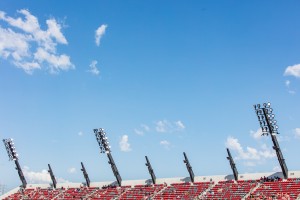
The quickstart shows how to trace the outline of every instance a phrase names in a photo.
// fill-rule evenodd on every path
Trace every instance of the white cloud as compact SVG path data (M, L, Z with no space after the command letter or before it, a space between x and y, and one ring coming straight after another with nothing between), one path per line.
M35 16L31 15L29 11L24 9L17 11L20 14L24 15L25 19L24 21L21 17L20 19L20 17L16 19L6 16L6 13L2 11L1 12L0 19L5 21L11 25L12 26L20 29L28 33L38 33L36 32L40 31L40 26L38 22L38 20Z
M300 138L300 128L296 128L295 130L294 128L294 133L296 138Z
M100 41L104 34L105 34L107 26L108 25L104 24L100 26L95 32L95 41L97 46L98 46L100 45Z
M58 177L60 178L56 178L57 182L60 183L69 183L70 181L69 180L65 180L65 179Z
M43 171L37 172L31 171L29 167L25 166L24 166L23 170L24 176L25 176L29 183L40 183L38 184L47 183L52 183L52 181L48 171L45 169L41 170ZM56 181L61 183L65 182L70 182L62 178L55 178L58 180Z
M179 130L181 130L185 129L185 125L179 120L180 121L176 121L175 124Z
M275 166L273 169L273 172L281 172L281 168L279 166Z
M52 72L57 72L61 70L65 70L74 69L74 65L70 62L70 57L64 54L61 55L57 53L57 45L60 44L67 45L68 43L65 37L61 31L61 25L54 19L50 19L46 20L47 28L46 30L42 30L37 18L27 10L23 9L16 12L22 16L17 18L8 17L4 11L0 11L0 20L6 22L9 28L2 28L0 25L0 57L8 60L14 65L22 69L26 72L30 74L37 69L47 68Z
M295 64L297 65L289 66L287 67L284 73L285 76L292 76L300 78L300 64Z
M87 71L95 75L99 75L100 73L100 72L97 67L98 66L96 66L98 62L95 60L93 60L89 66L91 68Z
M256 149L252 147L246 147L246 150L244 150L244 149L239 142L238 139L232 137L228 137L226 143L225 142L226 147L227 147L237 152L237 156L236 159L247 160L247 161L252 160L251 163L254 163L254 161L259 161L272 158L276 156L275 152L271 149L273 148L269 148L264 144L262 145L260 150Z
M243 151L243 150L238 140L238 139L232 137L228 137L226 143L226 147L227 147L234 150L239 151Z
M136 129L134 129L134 132L138 135L144 135L144 132L140 130Z
M41 64L45 62L49 64L50 72L53 73L57 72L61 70L65 70L73 69L74 67L70 60L70 57L64 54L60 55L58 55L52 54L45 50L46 49L38 48L36 53L34 55L34 59L41 63Z
M13 61L13 64L18 67L24 70L26 73L31 74L32 74L33 70L37 69L41 69L41 67L39 63L35 62L25 62L27 61L23 62Z
M46 22L48 26L48 28L47 33L51 36L57 40L55 41L57 41L62 44L68 44L68 43L66 39L62 33L61 30L61 25L57 23L55 19L50 19L46 21Z
M183 131L185 128L185 126L182 121L179 120L174 122L170 122L167 120L160 120L155 123L155 129L157 132L164 133L170 133L178 131Z
M145 131L149 132L150 131L150 127L144 124L141 124L141 126Z
M295 90L290 89L291 82L292 81L286 80L285 84L287 88L288 92L288 93L293 94L297 93L296 92Z
M49 174L47 170L45 169L44 169L40 172L36 172L30 171L29 167L25 166L23 170L24 175L29 182L32 183L47 183L51 182L51 179Z
M150 131L150 127L144 124L142 124L141 123L140 128L136 129L134 129L134 131L137 135L141 135L141 136L145 134L145 132L149 132Z
M11 55L16 60L20 60L21 58L29 55L29 45L27 41L32 39L31 38L31 37L27 35L20 34L13 31L9 28L5 29L0 26L0 47L1 57L2 55L5 59L6 58Z
M121 151L126 152L128 152L132 150L128 141L128 135L123 135L119 143L119 144Z
M162 145L165 149L169 150L171 145L171 143L169 141L165 140L161 141L160 140L160 145Z
M279 142L285 142L290 141L290 136L288 135L283 135L279 134L278 136L277 134L277 138Z
M243 163L244 165L248 167L252 167L256 166L256 163L255 162L247 161Z
M83 132L81 130L79 133L78 131L78 136L82 136L83 134Z
M72 167L68 169L68 173L72 174L76 173L76 168L74 167Z
M156 122L156 131L158 132L165 133L163 132L168 132L168 130L169 130L171 126L169 122L166 120L163 120Z
M270 158L274 158L276 155L275 151L273 150L275 149L269 148L268 148L266 144L262 144L261 147L261 151L260 149L259 154L262 158L266 158L266 159Z
M255 131L251 130L250 133L250 134L254 139L258 140L262 138L261 135L262 137L262 131L260 127L257 131Z
M30 58L30 46L28 41L32 39L30 38L32 37L18 33L17 33L8 28L9 29L3 29L0 25L0 56L4 59L9 59L11 58L13 64L18 67L24 69L28 74L31 70L35 69L39 69L40 67L39 63L33 62L31 64L27 60L29 56Z

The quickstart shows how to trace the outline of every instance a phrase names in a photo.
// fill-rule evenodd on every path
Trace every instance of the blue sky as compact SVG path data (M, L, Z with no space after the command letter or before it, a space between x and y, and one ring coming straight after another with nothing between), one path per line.
M279 126L279 140L289 170L299 170L300 114L299 98L300 82L300 44L299 1L291 1L283 3L279 1L189 1L88 1L28 1L24 2L1 0L0 5L0 137L14 139L28 182L48 182L49 176L44 170L50 162L55 174L62 181L82 182L83 178L80 169L80 161L84 162L92 181L115 180L105 155L101 155L92 129L101 127L106 130L112 147L112 153L123 179L150 179L143 156L148 155L157 177L169 177L188 176L183 160L183 150L187 153L196 175L230 174L231 170L226 159L226 146L230 147L240 173L278 171L278 163L273 151L270 137L259 137L257 117L251 105L271 101ZM20 184L13 162L9 162L3 145L0 155L1 182L11 188Z

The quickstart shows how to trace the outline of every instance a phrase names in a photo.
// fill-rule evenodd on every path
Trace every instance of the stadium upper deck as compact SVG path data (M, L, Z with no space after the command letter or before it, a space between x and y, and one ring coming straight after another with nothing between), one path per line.
M289 179L283 179L283 174L279 172L244 174L239 174L239 181L234 181L234 175L195 176L195 182L191 183L189 177L173 178L163 178L157 179L157 183L153 186L151 179L143 180L127 180L122 182L122 187L117 187L117 182L95 182L91 183L90 188L86 187L81 183L57 183L57 189L52 188L47 184L28 184L26 190L20 194L20 188L16 188L1 197L1 199L57 199L89 199L93 200L100 199L126 199L130 200L139 199L237 199L300 199L300 171L289 171ZM279 180L262 182L261 177L279 177Z

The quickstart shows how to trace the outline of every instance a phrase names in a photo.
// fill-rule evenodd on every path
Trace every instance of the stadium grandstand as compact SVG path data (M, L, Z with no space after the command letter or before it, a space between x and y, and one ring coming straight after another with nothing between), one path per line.
M106 134L102 128L93 130L100 149L100 153L106 154L116 181L104 182L91 182L83 163L81 161L82 171L85 181L84 183L57 183L55 176L49 163L48 166L48 171L52 181L52 184L28 184L21 169L17 152L12 139L4 139L3 141L10 160L15 162L19 177L22 183L21 186L16 188L1 196L1 199L6 200L33 199L62 200L74 199L81 200L112 200L116 199L125 200L173 200L177 199L184 200L198 199L213 200L249 200L264 199L293 200L300 199L300 171L288 171L287 166L276 137L278 128L270 103L266 103L262 105L258 104L254 106L263 134L271 137L278 160L282 171L280 172L252 173L239 174L236 166L229 149L227 147L228 160L233 173L226 175L200 176L195 176L190 162L186 153L183 151L184 161L189 175L188 177L168 178L156 178L154 171L147 156L145 165L147 166L151 179L141 180L122 180L121 176L114 161Z
M195 180L193 184L189 177L175 178L165 178L157 179L156 184L152 184L151 179L145 180L130 180L122 181L122 186L118 186L117 182L94 182L88 187L82 183L58 183L56 189L52 185L42 184L28 184L26 189L15 188L1 197L1 199L8 200L31 199L54 199L52 200L75 199L106 200L113 199L134 200L153 199L157 200L166 199L182 199L186 200L191 199L226 199L231 200L248 199L246 200L255 199L300 199L300 171L289 171L289 179L284 179L282 173L278 172L246 174L239 174L238 181L235 180L233 175L195 176ZM266 177L265 181L262 177Z

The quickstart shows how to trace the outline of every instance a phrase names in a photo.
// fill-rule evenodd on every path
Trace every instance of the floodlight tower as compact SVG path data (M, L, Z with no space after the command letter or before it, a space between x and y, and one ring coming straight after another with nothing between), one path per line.
M82 169L81 170L83 173L84 177L86 181L86 184L89 188L90 186L90 180L87 172L86 171L86 170L82 162L81 163Z
M22 171L22 170L18 161L18 155L15 148L13 141L14 140L10 138L8 139L3 139L4 144L9 157L10 162L11 161L13 160L15 161L16 169L18 172L19 177L22 183L21 187L26 188L27 183Z
M233 174L236 181L238 180L238 172L234 161L232 157L229 149L227 148L228 157L226 158L229 160L231 168L232 168Z
M147 156L145 156L146 160L146 164L145 164L148 168L148 170L151 176L153 184L156 184L156 177L153 169L151 165L150 161L149 161Z
M183 152L185 160L184 158L183 162L185 163L190 176L191 181L194 182L194 174L192 168L192 166L191 166L189 161L187 157L185 152Z
M54 174L50 165L49 163L48 166L49 170L48 171L52 180L53 186L56 190L56 188L57 182L55 178Z
M100 153L106 153L109 160L109 162L108 162L111 166L112 170L117 181L119 186L121 186L122 179L120 175L116 165L111 154L110 146L109 145L108 139L106 136L106 132L105 134L104 129L100 128L98 129L94 129L94 132L98 143L100 148Z
M272 112L274 111L271 107L271 103L264 103L262 107L260 104L254 105L254 108L256 112L260 126L262 130L262 135L270 135L273 143L273 148L276 152L279 163L281 167L284 178L287 179L288 177L288 169L286 165L285 160L281 151L279 144L277 140L276 134L279 134L278 131L277 121L275 120L275 116Z

